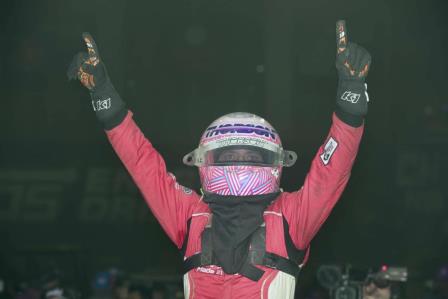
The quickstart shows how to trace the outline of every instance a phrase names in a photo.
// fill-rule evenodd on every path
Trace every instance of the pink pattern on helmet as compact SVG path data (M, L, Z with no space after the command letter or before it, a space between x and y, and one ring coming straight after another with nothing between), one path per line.
M200 167L199 170L203 189L207 192L223 195L234 195L238 196L257 195L271 193L275 192L279 190L281 167L266 167L242 165L236 165L232 166L214 166Z

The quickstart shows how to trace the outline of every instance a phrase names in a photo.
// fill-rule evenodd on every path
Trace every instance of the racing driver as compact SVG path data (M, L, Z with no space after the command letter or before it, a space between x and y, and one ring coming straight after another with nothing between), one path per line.
M112 84L92 36L86 32L82 35L88 51L76 54L67 72L70 79L77 79L90 91L93 109L115 151L131 175L152 212L166 233L182 253L184 266L184 296L189 299L216 298L270 298L293 299L297 277L308 256L310 242L329 215L348 182L352 166L356 157L363 130L368 101L367 87L365 81L371 62L370 54L361 46L348 41L345 21L337 21L336 26L336 66L339 78L335 109L329 134L313 159L309 172L301 188L294 192L283 192L280 188L281 168L292 166L298 157L294 152L284 150L278 133L265 119L249 113L237 112L221 116L206 128L196 149L184 156L183 160L185 164L198 167L202 188L202 196L178 184L174 176L167 171L162 157L143 134L134 121L132 115Z

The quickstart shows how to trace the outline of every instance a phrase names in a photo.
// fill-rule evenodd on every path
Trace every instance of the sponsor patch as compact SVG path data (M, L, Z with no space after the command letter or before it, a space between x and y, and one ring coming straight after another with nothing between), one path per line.
M212 265L209 266L201 267L196 268L195 271L198 272L210 274L215 275L224 275L224 273L221 267L216 266Z
M320 156L321 159L324 164L324 165L328 165L328 164L338 145L338 142L332 137L330 137L326 144L325 144L323 153Z
M277 132L269 127L265 127L260 125L248 124L230 123L228 124L222 124L214 126L207 128L205 134L205 138L209 138L214 136L230 134L253 134L271 139L272 140L277 140Z

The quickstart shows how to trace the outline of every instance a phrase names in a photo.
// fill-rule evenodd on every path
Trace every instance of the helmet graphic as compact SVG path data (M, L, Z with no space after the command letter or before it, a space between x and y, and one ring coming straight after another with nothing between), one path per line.
M265 194L279 191L280 178L283 165L288 167L293 165L298 158L295 152L283 150L280 138L274 128L264 119L251 113L237 112L225 115L217 119L206 129L201 138L198 148L183 157L183 161L186 165L198 167L202 187L205 192L214 193L222 195L234 195L241 196Z

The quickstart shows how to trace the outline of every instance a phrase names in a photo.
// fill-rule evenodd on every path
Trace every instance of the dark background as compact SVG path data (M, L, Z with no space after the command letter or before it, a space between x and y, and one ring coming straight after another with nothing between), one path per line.
M447 190L448 100L446 93L448 58L448 4L444 1L385 0L301 1L284 0L244 1L229 0L75 1L16 1L1 1L0 16L0 89L1 93L0 144L0 274L31 280L54 266L62 269L71 277L86 282L94 272L113 266L134 273L179 274L180 261L176 250L153 218L108 143L92 112L88 92L77 82L69 82L65 73L72 56L83 49L81 33L88 30L95 39L116 88L128 104L141 128L162 154L180 182L195 189L199 188L196 170L182 165L181 156L195 148L203 129L214 119L228 112L247 111L266 117L281 134L285 148L299 152L299 163L283 172L283 185L286 192L300 188L314 154L328 132L334 107L337 78L335 67L335 20L346 19L349 39L365 46L374 58L368 81L371 100L364 138L347 188L332 214L312 243L311 258L299 283L305 286L313 280L316 266L323 263L349 263L366 267L386 264L407 266L413 279L409 284L415 299L421 291L425 279L430 278L439 266L448 262L448 194Z

